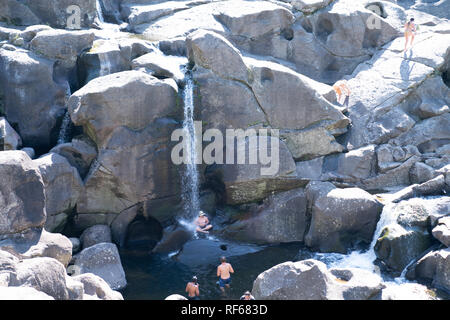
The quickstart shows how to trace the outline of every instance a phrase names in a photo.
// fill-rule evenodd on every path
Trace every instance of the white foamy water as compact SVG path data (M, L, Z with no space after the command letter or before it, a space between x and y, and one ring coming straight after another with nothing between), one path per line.
M379 274L378 267L372 263L376 260L376 256L374 248L378 238L384 228L392 224L397 224L398 211L394 210L393 209L396 204L390 203L385 205L379 219L370 247L367 251L354 251L349 254L321 253L316 254L317 258L327 264L331 268L358 268L368 270Z
M71 121L70 115L68 111L66 110L65 114L64 114L60 129L58 136L57 145L62 144L68 142L68 138L70 131L72 122ZM70 98L71 94L70 86L67 83L66 94L66 101Z

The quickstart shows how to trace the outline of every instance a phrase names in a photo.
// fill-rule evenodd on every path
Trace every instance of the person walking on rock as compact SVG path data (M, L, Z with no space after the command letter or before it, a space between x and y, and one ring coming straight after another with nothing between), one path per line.
M188 294L188 300L199 300L199 289L198 280L196 276L193 276L193 277L190 283L189 281L188 283L185 290Z
M414 22L414 18L411 18L405 25L405 47L403 52L406 52L408 48L408 44L410 41L410 48L412 48L415 36L417 30L416 26Z
M230 263L227 263L226 259L223 255L220 259L221 263L217 268L217 276L219 277L219 281L218 281L220 289L224 294L225 290L225 286L227 289L230 288L231 278L231 273L235 273Z
M343 105L348 106L348 102L351 92L349 88L348 84L346 80L338 80L333 86L333 88L336 94L339 104Z

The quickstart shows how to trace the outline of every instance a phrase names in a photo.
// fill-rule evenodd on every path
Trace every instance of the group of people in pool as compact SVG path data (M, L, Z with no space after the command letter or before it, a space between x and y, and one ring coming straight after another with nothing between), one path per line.
M226 257L222 256L220 259L220 264L217 268L217 276L219 279L217 282L222 293L225 293L225 289L229 289L231 282L231 274L233 274L234 270L231 264L227 262ZM195 222L197 232L208 234L213 227L205 213L201 210ZM188 295L188 300L198 300L200 295L199 285L198 283L198 279L195 275L191 281L187 283L185 291ZM254 298L248 290L242 295L241 300L254 300Z

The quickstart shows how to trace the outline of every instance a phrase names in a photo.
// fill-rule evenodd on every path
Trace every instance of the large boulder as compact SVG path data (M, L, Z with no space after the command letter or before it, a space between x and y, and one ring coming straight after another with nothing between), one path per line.
M127 54L129 50L122 49L117 41L99 39L94 41L91 49L82 53L79 58L78 63L79 67L78 74L81 83L85 84L95 78L123 71L130 70L130 56Z
M66 273L64 266L59 262L54 259L45 257L38 257L40 258L26 259L17 264L16 278L11 285L16 286L32 287L37 290L43 292L57 300L68 300L68 294L65 277Z
M79 196L83 187L83 183L76 168L72 167L66 158L55 153L49 153L33 161L38 167L41 173L43 179L46 201L46 206L47 218L45 226L48 231L61 231L65 224L68 215L75 206Z
M273 267L260 274L254 282L252 292L256 299L261 300L365 300L373 298L379 295L384 287L379 276L368 271L360 269L330 269L329 271L324 263L312 259L295 262L286 262Z
M142 130L138 131L122 126L113 131L107 143L99 151L99 155L91 167L90 173L85 180L85 187L77 205L77 213L90 214L102 214L119 213L142 201L150 201L165 198L163 205L167 205L170 197L179 197L179 173L171 158L172 147L174 143L170 141L171 133L180 126L175 120L164 118L155 121ZM148 214L157 213L155 209ZM167 216L162 218L167 220ZM176 213L172 211L172 215ZM99 222L95 224L103 224Z
M229 41L219 34L205 30L199 30L188 35L186 42L188 57L190 62L194 63L203 68L209 69L220 77L227 79L231 79L246 82L248 82L249 74L247 67L244 62L241 53Z
M250 213L250 216L245 217L241 220L225 228L223 234L231 239L257 243L277 243L284 242L303 241L305 232L307 231L308 222L306 196L302 188L271 195L265 200L263 205Z
M84 273L73 277L74 280L82 283L84 291L83 298L85 300L123 300L122 294L119 292L111 289L109 285L100 277L94 274L90 273Z
M0 91L3 95L4 113L9 122L21 137L25 146L30 146L38 150L48 150L49 146L54 145L57 139L59 121L63 118L68 86L54 81L54 62L31 52L19 49L12 51L0 47Z
M136 131L143 129L156 119L165 116L177 114L176 102L177 92L177 86L173 80L161 80L139 71L125 71L94 79L70 97L68 105L72 120L75 124L83 126L85 131L96 144L99 149L104 147L113 131L119 127L123 126ZM124 97L128 97L125 102Z
M7 250L17 255L23 259L29 259L37 257L48 257L56 259L66 267L69 263L72 257L72 244L70 240L64 236L58 233L50 233L43 229L38 230L32 230L28 232L13 236L7 239L0 241L0 249Z
M80 237L81 244L83 249L90 247L96 244L105 242L109 244L112 240L111 233L111 229L106 225L96 225L91 227L84 230Z
M432 231L432 235L447 247L450 247L450 216L440 218L437 222L436 228L435 226Z
M102 278L114 290L120 289L124 288L127 284L124 271L121 262L118 250L115 244L109 243L99 243L82 250L79 254L76 255L74 264L81 274L88 273L92 273Z
M434 251L430 252L420 259L407 274L407 277L420 280L431 281L433 286L448 292L450 292L450 248L446 248L438 251Z
M313 260L306 260L298 262L286 262L273 267L260 274L253 283L253 288L251 291L255 298L259 300L326 300L328 285L332 280L331 275L328 274L326 265L321 262ZM309 288L303 291L302 288Z
M0 153L0 175L2 178L0 182L0 237L17 233L22 232L34 227L42 227L46 219L44 184L38 167L29 157L24 151L4 151Z
M72 31L57 29L49 29L47 30L43 30L37 33L30 43L30 49L35 52L48 58L55 60L61 60L69 63L73 66L75 65L78 55L84 50L92 47L95 35L94 32L85 30L81 31Z
M392 203L385 207L386 212L390 217L394 217L394 223L387 226L381 231L374 248L377 258L389 269L395 273L399 273L413 260L419 257L427 249L432 245L432 238L429 232L430 214L437 211L434 207L433 202L429 204L426 199L417 198L413 198L406 201L402 201L396 204Z
M361 189L355 188L340 189L335 187L330 182L311 182L306 189L306 193L308 201L308 205L311 209L311 224L308 232L305 237L305 242L308 246L323 252L339 252L344 253L355 244L359 241L370 243L383 207L381 203L373 196Z

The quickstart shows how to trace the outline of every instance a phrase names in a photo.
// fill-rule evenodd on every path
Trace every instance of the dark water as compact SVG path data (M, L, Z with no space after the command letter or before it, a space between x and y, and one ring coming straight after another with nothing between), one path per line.
M280 263L288 261L295 261L302 246L301 244L290 244L271 246L255 246L216 240L198 239L186 243L183 250L179 255L170 257L166 255L134 251L121 251L121 257L123 266L126 274L128 285L122 292L125 299L144 299L161 300L172 294L180 294L186 296L185 291L186 284L195 274L198 278L201 300L215 300L219 299L236 300L247 290L251 290L255 279L262 272ZM232 264L235 272L232 276L231 288L227 292L225 296L222 295L217 284L216 268L219 264L220 255L226 256L228 262Z

